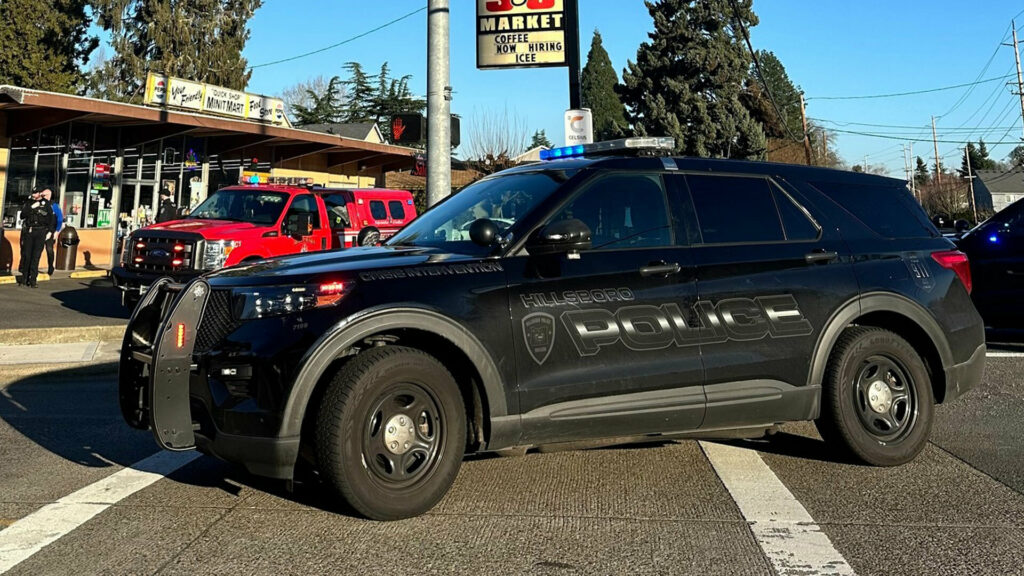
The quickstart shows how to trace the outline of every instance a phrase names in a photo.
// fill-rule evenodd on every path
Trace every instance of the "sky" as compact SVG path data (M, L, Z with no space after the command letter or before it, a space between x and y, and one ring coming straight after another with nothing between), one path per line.
M807 98L807 115L837 133L840 155L850 164L883 165L894 177L904 177L904 146L914 139L913 152L932 164L931 117L935 114L942 163L959 168L963 142L985 138L993 158L1002 160L1022 137L1020 101L1003 79L972 86L901 97L862 99L827 99L917 91L970 83L1016 73L1013 49L1000 43L1010 41L1010 19L1019 18L1018 29L1024 34L1024 5L1018 0L986 0L969 4L947 0L913 1L755 0L753 7L761 23L750 30L754 49L773 50ZM344 62L357 61L373 72L387 60L394 75L411 74L413 91L426 94L426 15L424 11L367 36L319 54L272 66L262 65L341 42L424 6L426 0L266 0L250 23L252 35L243 54L255 69L248 90L274 96L289 86L318 75L345 77ZM451 83L454 89L452 112L461 115L464 143L474 116L506 113L521 120L529 135L541 128L557 146L564 141L562 115L568 104L567 69L476 70L473 0L451 0ZM642 0L580 0L581 49L584 63L594 29L599 29L618 76L654 27ZM871 137L846 132L859 132L887 136Z

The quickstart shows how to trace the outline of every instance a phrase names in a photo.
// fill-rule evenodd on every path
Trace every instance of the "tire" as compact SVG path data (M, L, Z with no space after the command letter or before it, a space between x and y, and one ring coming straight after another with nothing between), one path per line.
M931 434L935 404L932 392L932 382L925 364L907 341L890 331L880 328L853 327L843 331L828 359L823 385L820 417L814 422L825 442L866 463L878 466L896 466L910 461L924 449Z
M934 403L930 376L924 362L910 344L898 335L880 328L853 327L843 331L830 356L823 384L821 416L814 422L822 437L845 454L875 466L897 466L911 461L923 450L929 439L934 413Z
M445 367L433 357L419 350L396 346L386 346L365 351L343 366L329 384L318 410L315 442L319 469L329 486L355 510L373 520L395 520L413 517L428 511L447 493L459 469L466 445L466 415L461 393L454 379Z

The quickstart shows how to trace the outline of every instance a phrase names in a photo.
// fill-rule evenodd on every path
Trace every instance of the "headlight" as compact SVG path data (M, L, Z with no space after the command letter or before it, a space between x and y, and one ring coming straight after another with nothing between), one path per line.
M233 250L241 245L241 241L223 240L216 241L206 241L204 251L202 265L202 269L207 270L215 270L223 267L228 257Z
M240 319L245 320L277 316L336 305L345 296L347 286L341 282L332 282L316 285L295 285L237 289L234 291L235 315Z

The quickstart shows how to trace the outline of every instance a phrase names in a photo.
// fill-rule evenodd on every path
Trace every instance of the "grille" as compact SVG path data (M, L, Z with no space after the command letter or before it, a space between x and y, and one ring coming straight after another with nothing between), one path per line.
M187 239L143 236L134 236L130 238L129 257L126 263L127 267L139 271L146 272L165 273L191 270L195 268L195 252L196 241Z
M231 300L231 292L227 290L214 290L210 296L201 320L196 339L195 352L200 353L208 351L212 348L241 324L233 318Z

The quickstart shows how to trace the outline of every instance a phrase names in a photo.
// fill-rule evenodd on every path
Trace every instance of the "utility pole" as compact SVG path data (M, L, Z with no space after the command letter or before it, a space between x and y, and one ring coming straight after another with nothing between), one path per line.
M801 92L800 98L803 134L803 140L807 166L812 165L812 154L810 141L808 132L804 98Z
M936 117L932 116L932 121L933 139L935 159L936 173L936 181L938 185L941 185L941 170L940 159L938 154L937 141L936 129L935 122L935 118Z
M975 177L973 174L973 170L971 166L971 159L969 153L969 145L965 145L965 155L968 171L965 178L968 179L969 185L969 198L974 217L974 223L978 224L978 217L974 191L974 186L973 181Z
M1016 63L1017 73L1017 84L1018 88L1017 93L1020 98L1022 119L1022 129L1024 129L1024 78L1022 78L1022 73L1021 62L1016 29L1015 25L1015 21L1011 20L1011 26L1013 30L1013 46Z
M911 170L909 160L907 154L907 147L905 143L902 147L904 159L905 169L905 173L909 186L911 179L912 181L911 174Z
M911 188L914 195L916 199L920 202L921 200L918 191L916 187L916 174L912 171L916 170L916 166L914 165L914 161L915 157L913 153L913 140L909 144L909 154L911 169L912 170L911 179Z
M828 145L828 137L826 129L821 129L822 145L822 157L824 160L826 167L830 164L829 160Z
M569 24L565 30L566 52L568 67L570 110L582 109L581 86L580 46L579 35L578 0L565 0L564 7L566 20Z
M451 143L450 104L451 98L450 71L449 24L450 11L449 0L428 0L428 66L427 107L428 111L427 180L427 199L428 207L436 204L451 194Z

